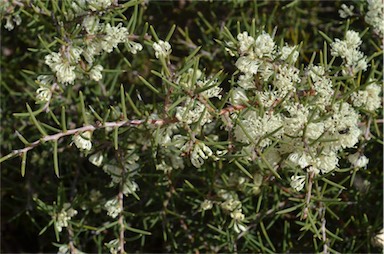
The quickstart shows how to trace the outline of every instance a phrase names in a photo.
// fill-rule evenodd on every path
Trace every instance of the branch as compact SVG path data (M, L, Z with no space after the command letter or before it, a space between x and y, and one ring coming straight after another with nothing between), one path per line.
M305 207L304 209L302 218L305 219L307 218L309 206L311 198L311 194L312 188L313 180L315 173L314 171L313 171L309 173L308 186L307 192L306 195Z
M145 123L160 126L175 120L161 120L163 119L156 120L150 119L148 120L131 120L112 122L105 122L104 124L96 125L87 125L82 127L69 130L65 132L60 132L52 135L48 135L43 137L42 138L31 143L27 146L25 148L14 150L10 153L4 157L0 158L0 163L17 155L25 153L39 145L46 142L51 141L56 141L63 137L72 135L83 132L89 131L93 131L97 129L112 127L134 126L138 126Z

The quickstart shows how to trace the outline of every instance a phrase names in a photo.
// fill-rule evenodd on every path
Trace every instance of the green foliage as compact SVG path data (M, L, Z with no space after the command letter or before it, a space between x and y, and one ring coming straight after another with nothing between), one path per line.
M382 229L382 162L382 96L383 62L382 35L367 17L370 8L368 3L361 1L197 1L28 0L24 1L6 0L1 8L2 26L2 69L0 101L1 118L2 252L118 253L131 252L219 252L262 253L292 252L357 253L382 251L376 237ZM346 57L336 46L356 35L362 40ZM353 14L343 19L339 14L343 4L354 6ZM351 52L357 55L354 62L348 62ZM273 42L273 50L265 49Z

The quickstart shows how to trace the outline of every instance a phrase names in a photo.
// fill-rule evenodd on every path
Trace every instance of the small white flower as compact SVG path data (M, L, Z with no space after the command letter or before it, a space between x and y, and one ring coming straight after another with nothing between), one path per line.
M186 102L186 106L180 106L176 108L176 112L175 117L181 122L183 122L187 124L191 124L199 121L200 119L200 125L202 126L212 121L212 117L207 111L205 105L198 101L194 101L194 100L188 98Z
M213 154L212 150L202 142L197 142L194 146L194 148L191 154L191 162L196 168L200 168L204 163L204 160L208 159L209 156L210 158Z
M242 205L242 203L238 200L231 198L233 197L228 197L230 198L225 201L226 202L221 203L221 207L225 210L233 212L231 211L234 211L236 209L240 209Z
M232 104L236 105L243 104L249 100L246 94L245 93L244 89L243 89L239 87L234 87L236 88L232 89L232 94L231 98L232 100Z
M380 247L384 249L384 229L381 229L379 233L375 235L372 239L372 244L375 246Z
M112 199L107 201L104 205L107 211L108 216L115 218L121 213L122 209L119 205L117 197Z
M82 24L88 34L94 34L98 31L99 27L99 23L100 19L96 16L92 15L93 16L86 16L83 20Z
M361 90L353 93L351 97L353 105L356 107L362 107L370 111L374 111L381 107L382 103L382 98L380 95L382 88L378 85L374 83L369 85L362 92Z
M243 221L245 219L245 215L242 213L242 209L240 208L238 209L237 209L231 212L230 214L231 218L232 218L237 221Z
M85 0L88 2L89 8L89 9L93 11L102 10L107 8L112 4L112 0Z
M168 57L171 53L171 45L166 41L159 40L156 44L156 41L152 46L155 51L155 54L156 58L164 58Z
M366 70L367 66L366 57L363 53L359 51L359 47L362 42L358 33L354 31L350 30L346 32L345 40L336 39L331 45L331 55L336 56L340 56L344 60L346 67L343 71L343 74L355 75L358 72L362 70Z
M254 53L255 51L256 56L260 58L264 57L268 57L273 58L274 53L275 53L276 46L271 36L263 31L257 38L255 42Z
M127 178L124 183L123 188L123 194L127 196L130 194L131 194L137 191L138 189L139 191L139 187L137 183L131 179Z
M374 28L374 32L377 34L382 38L384 38L384 18L383 20L384 12L384 2L381 0L367 0L368 6L368 12L367 12L364 20Z
M4 25L4 29L5 28L9 31L13 30L16 23L17 26L21 24L21 17L17 14L13 16L8 16L6 19L6 24Z
M303 169L310 165L312 158L305 153L295 152L288 156L288 160L289 160L294 163L297 164Z
M313 161L314 166L315 166L320 169L323 174L325 174L330 172L336 168L338 164L338 160L337 155L335 152L330 152L330 153L317 156Z
M253 74L248 74L250 73L243 71L247 74L241 75L240 75L237 83L240 87L245 89L246 90L251 89L255 89L255 80L254 80L253 71L250 72L253 73ZM257 68L256 70L255 74L257 72Z
M281 50L280 55L281 53L280 59L283 60L287 60L290 56L290 63L294 63L296 62L299 55L299 52L297 51L295 46L290 47L292 46L285 45Z
M363 155L358 152L353 154L352 154L348 156L348 159L351 164L355 167L358 168L362 168L366 166L369 162L369 159L364 155Z
M253 84L253 77L252 80L248 80L255 74L257 74L259 68L262 63L263 62L259 59L253 59L249 57L251 56L241 56L236 62L235 64L238 69L242 72L246 74L245 75L243 78L243 79L248 81L246 86L238 84L241 86L246 89L248 88L246 87L254 87L254 85L252 86L248 84L251 82L252 82Z
M116 26L112 26L108 23L105 28L105 32L106 34L101 42L101 48L105 51L109 53L113 51L114 47L115 49L119 43L126 42L128 41L128 37L129 33L127 28L123 27L122 28L123 23L120 23Z
M72 253L70 251L69 245L67 244L63 245L60 246L57 254L68 254Z
M137 54L137 52L141 51L143 48L141 44L139 43L134 42L130 41L129 40L128 45L129 49L132 54Z
M321 172L320 171L317 167L313 166L309 166L306 170L309 174L310 173L314 172L315 175L317 175Z
M58 232L61 232L63 227L68 227L68 223L71 219L73 217L79 213L74 209L72 208L70 203L64 203L61 211L53 216L55 220L55 225Z
M93 154L89 157L89 161L96 166L99 167L102 165L103 159L104 158L102 152L98 152L94 154Z
M213 202L210 200L204 200L201 204L200 206L203 211L212 209L213 205Z
M249 51L254 44L255 43L255 39L253 37L249 36L248 37L248 32L244 31L246 32L241 33L237 35L237 38L239 42L239 49L241 54L243 54Z
M114 239L112 240L107 243L105 243L106 247L110 249L109 250L111 254L115 254L120 253L121 248L119 247L121 247L119 243L119 240L118 239Z
M234 224L234 229L236 233L239 233L247 231L246 225L245 227L243 224L242 224L235 221Z
M288 92L292 91L296 91L296 88L297 84L301 82L301 79L299 75L300 72L299 69L293 66L288 66L284 65L278 67L278 73L277 71L275 82L273 83L276 88L284 95Z
M71 66L70 62L69 64L69 59L64 59L61 53L52 52L52 53L46 56L45 57L45 62L52 70L56 74L57 78L57 80L61 83L68 84L66 83L72 84L76 78L76 73L74 72L75 68L75 66ZM82 53L76 49L70 52L74 53L73 54L73 59L79 58L79 52Z
M306 128L306 132L305 135L309 138L315 140L317 139L323 134L324 130L324 123L322 122L315 123L311 122L313 123L309 123Z
M85 132L77 134L76 133L73 137L73 140L77 148L81 150L87 150L87 151L91 150L92 146L91 140L92 132L90 131L85 131Z
M51 90L50 89L46 87L40 86L36 91L36 103L44 103L50 101L52 94Z
M298 192L302 190L304 188L306 176L302 175L294 175L292 176L291 177L291 184L290 182L291 187L297 191Z
M348 6L344 4L342 4L341 7L342 8L338 11L341 18L346 18L354 15L353 10L354 10L354 6L352 5Z
M90 78L93 80L98 81L102 79L102 75L101 71L103 70L103 66L99 65L97 65L93 67L89 73Z

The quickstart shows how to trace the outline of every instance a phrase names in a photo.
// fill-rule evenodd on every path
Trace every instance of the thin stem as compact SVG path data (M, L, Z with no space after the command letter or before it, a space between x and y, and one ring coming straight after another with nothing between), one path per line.
M306 195L305 208L304 207L303 217L301 218L305 219L307 218L308 212L311 196L312 187L313 183L313 179L315 174L315 172L313 171L309 173L308 186L308 187Z
M93 131L99 129L110 127L115 128L113 127L134 126L138 126L145 123L154 125L159 126L175 121L174 119L164 120L161 119L157 120L150 119L148 120L131 120L112 122L106 122L102 125L88 125L81 127L69 130L65 132L61 132L51 135L47 135L38 140L34 141L24 148L15 150L0 159L0 163L15 156L29 151L42 143L49 141L57 141L61 138L66 136L75 135L73 134L89 131Z
M123 187L121 187L118 196L119 206L121 211L119 215L119 219L118 222L120 230L119 231L119 249L121 254L125 253L124 245L125 243L125 239L124 232L125 234L124 219L123 211L124 205L124 201L123 203L124 196L122 190ZM123 185L122 183L121 185Z
M325 254L329 253L328 248L327 238L326 231L326 225L325 212L326 210L323 203L321 201L321 205L320 212L322 217L321 220L321 229L322 233L323 247L323 252L321 252Z

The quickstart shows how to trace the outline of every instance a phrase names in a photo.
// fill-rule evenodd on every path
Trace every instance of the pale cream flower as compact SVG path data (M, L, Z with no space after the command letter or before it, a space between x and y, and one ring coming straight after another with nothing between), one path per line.
M302 175L294 175L292 176L291 177L291 182L290 184L292 188L298 192L302 190L303 189L305 184L306 176Z
M70 203L64 203L63 206L62 210L57 214L53 215L55 222L55 226L58 232L61 232L63 227L68 227L68 224L72 217L74 217L78 212L74 209L72 208Z
M207 200L207 199L203 201L200 206L203 211L212 209L213 205L213 202L211 200Z
M87 150L87 151L91 150L92 146L91 138L92 134L92 131L84 131L86 132L76 134L73 136L73 140L77 148L81 150Z
M348 160L354 167L359 168L363 168L369 163L369 159L364 155L357 152L358 153L351 154L348 156Z
M50 101L52 94L51 90L47 87L40 86L36 91L36 103L44 103Z
M103 69L103 66L99 65L97 65L93 67L89 73L89 77L93 80L98 81L102 79L102 73L101 73Z
M120 206L117 198L113 198L113 199L107 201L104 206L106 208L108 216L115 218L121 213L122 209Z
M155 51L155 54L156 58L164 58L168 57L171 53L172 52L171 45L166 41L159 40L158 42L153 43L153 45L152 46Z
M89 157L89 161L94 165L98 167L100 167L102 164L104 158L102 152L98 152L94 154L93 154Z

